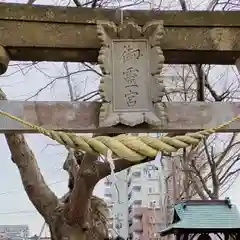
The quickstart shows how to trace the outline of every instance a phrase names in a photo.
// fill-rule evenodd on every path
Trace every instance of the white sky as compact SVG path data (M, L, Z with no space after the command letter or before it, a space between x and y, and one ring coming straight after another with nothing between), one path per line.
M1 152L0 185L0 224L28 224L31 230L32 234L39 234L43 220L34 208L23 190L17 167L12 163L10 153L3 135L0 135ZM7 73L0 78L0 85L7 95L9 99L13 99L24 100L28 98L53 79L64 74L63 68L61 63L42 63L37 65L37 67L26 67L26 63L21 64L21 72L19 66L12 62L11 64L15 66L9 68ZM46 144L53 144L54 142L43 136L35 134L26 135L29 144L35 154L37 160L45 179L58 196L62 196L67 190L67 175L61 168L66 155L63 147L57 146L48 146L46 149ZM56 101L69 99L66 81L65 79L59 79L54 85L42 92L32 100L51 100ZM98 80L96 75L88 75L73 75L72 80L77 86L77 92L82 95L95 89L98 85ZM238 179L227 195L232 198L230 199L240 207L240 197L238 191L240 183ZM103 185L99 184L95 191L98 195L103 196ZM166 7L179 8L178 1L170 1L172 4L166 4ZM69 64L72 70L76 70L79 64ZM13 2L24 3L27 1L20 0L6 2ZM39 1L36 3L50 3L50 1ZM68 1L58 1L59 5ZM160 1L155 0L155 3ZM50 80L49 76L53 77ZM85 85L86 81L87 78L87 85Z
M10 153L7 145L4 136L0 134L1 153L2 159L2 167L0 170L0 182L5 183L0 185L0 224L28 224L33 232L39 233L43 221L28 199L22 187L20 177L16 166L12 163ZM52 80L45 76L45 74L52 76L54 78L64 74L62 70L61 71L62 64L42 63L38 66L41 71L39 71L33 67L12 75L10 74L13 72L19 71L19 67L10 67L7 73L0 78L0 85L7 95L9 99L15 99L24 100L32 95L49 82ZM61 196L67 192L67 174L61 168L66 156L66 153L64 148L60 146L47 146L47 144L56 144L56 143L43 136L36 134L28 134L26 136L29 144L35 154L45 179L58 196ZM65 79L59 79L56 84L31 100L39 100L58 101L69 100L66 81ZM87 81L86 91L90 90L98 86L98 82L90 75L91 79ZM73 81L78 83L79 86L87 78L83 75L75 80L73 76ZM76 71L77 64L68 64ZM102 193L102 189L100 186L97 190L98 195ZM21 211L25 211L20 214Z

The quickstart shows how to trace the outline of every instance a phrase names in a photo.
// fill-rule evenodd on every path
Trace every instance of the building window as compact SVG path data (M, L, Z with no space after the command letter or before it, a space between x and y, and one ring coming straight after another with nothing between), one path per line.
M111 181L106 178L105 183L104 181L105 185L106 186L111 186L112 185L112 181Z
M105 193L104 196L110 198L112 198L112 194L110 193Z
M134 203L134 207L140 207L142 204L142 200L134 200L133 205Z
M135 171L137 172L134 172L133 171L132 176L137 177L141 177L141 172L139 171Z
M119 222L115 224L116 229L121 229L123 226L121 222Z
M141 186L133 186L133 190L137 192L140 192L141 190Z

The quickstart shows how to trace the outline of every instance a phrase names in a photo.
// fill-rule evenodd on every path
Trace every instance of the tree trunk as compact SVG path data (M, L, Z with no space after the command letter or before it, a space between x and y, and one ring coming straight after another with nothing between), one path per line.
M48 223L51 234L51 239L54 240L103 240L108 238L107 221L105 217L103 212L107 210L107 207L104 201L97 197L92 196L91 200L90 215L89 217L91 220L89 229L83 230L82 226L71 226L67 224L67 220L65 218L63 208L64 210L64 203L59 201L59 205L55 210L49 222Z
M92 178L92 175L88 176L80 171L75 172L81 176L75 179L75 185L68 195L68 199L58 199L46 184L38 167L34 156L24 138L22 134L5 134L12 156L12 160L17 166L19 170L25 190L29 198L39 212L44 218L49 227L51 234L52 240L102 240L108 237L107 222L108 209L106 203L101 199L92 195L91 187L88 186L89 178ZM72 209L71 206L75 206L74 213L71 217L70 221L66 214ZM72 196L77 199L71 199L78 202L69 204ZM78 189L81 191L76 191L74 193L74 189Z
M98 156L94 154L83 153L69 150L68 158L67 158L63 167L69 174L69 193L65 195L62 199L58 199L48 186L45 181L41 173L34 155L22 134L8 133L5 136L14 162L18 168L24 188L30 200L49 226L52 240L101 240L108 239L107 219L108 217L108 208L105 202L101 199L92 195L94 188L98 181L111 174L111 169L107 161L103 162L97 161ZM123 159L118 159L115 163L115 172L118 172L134 165L154 160L147 158L141 161L132 163ZM7 100L4 93L0 88L0 100Z

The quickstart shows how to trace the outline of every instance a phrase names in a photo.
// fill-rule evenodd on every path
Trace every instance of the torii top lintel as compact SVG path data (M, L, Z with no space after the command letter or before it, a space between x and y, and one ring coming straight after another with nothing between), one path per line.
M0 24L1 28L0 43L9 53L11 60L31 61L47 61L96 62L100 45L96 30L96 20L108 20L119 24L121 17L120 10L108 9L74 8L68 7L38 6L31 6L23 4L0 4ZM240 55L240 11L228 12L206 12L202 11L186 12L179 12L169 11L165 12L142 10L125 10L123 13L123 20L130 19L143 26L148 20L163 20L165 32L162 42L162 47L165 58L165 63L172 64L234 64L236 60Z

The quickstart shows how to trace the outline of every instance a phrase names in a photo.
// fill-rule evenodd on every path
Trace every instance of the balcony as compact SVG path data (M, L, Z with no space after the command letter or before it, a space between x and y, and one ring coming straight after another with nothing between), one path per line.
M129 212L130 214L130 209L136 207L141 207L142 205L142 200L138 199L134 199L136 200L131 201L131 203L129 203Z
M137 240L142 239L142 233L136 232L132 232L134 233L129 233L129 240L131 239L132 240Z
M143 230L143 228L142 221L138 221L134 220L132 223L132 224L129 225L129 229L130 233L137 232L142 232Z
M142 216L142 209L139 207L132 207L130 211L129 212L129 218L138 218Z
M113 222L109 222L107 225L108 229L113 229Z
M107 219L112 221L114 217L114 214L111 212L110 212L108 217L109 218Z
M142 194L143 193L139 192L132 191L132 192L128 194L128 204L129 202L128 206L132 205L134 203L138 204L138 202L140 203L139 199L140 201L143 197L142 198Z
M161 239L161 237L160 233L150 233L149 236L149 240L156 240Z
M104 193L104 197L106 197L111 198L112 196L112 192L111 188L105 188Z
M137 180L141 179L141 169L131 169L128 174L128 184L129 186L131 182Z
M158 166L152 165L150 165L150 164L145 167L145 172L144 172L148 180L159 180L159 171L157 167Z
M148 222L151 224L158 224L162 222L163 221L162 216L157 213L156 212L155 217L153 213L153 215L148 217Z
M113 199L105 199L105 203L106 203L108 207L112 207L114 204L112 200ZM105 190L104 189L104 191L105 191Z
M142 182L137 180L138 181L131 182L128 187L128 193L130 193L132 191L140 192L141 190L141 186Z
M155 233L159 233L166 227L164 223L163 222L161 223L155 224L153 228L153 230Z
M111 186L112 185L112 181L107 178L105 178L104 183L105 186Z
M137 165L134 166L129 168L128 169L127 173L130 175L131 175L135 172L141 172L141 168L142 170L141 166Z

